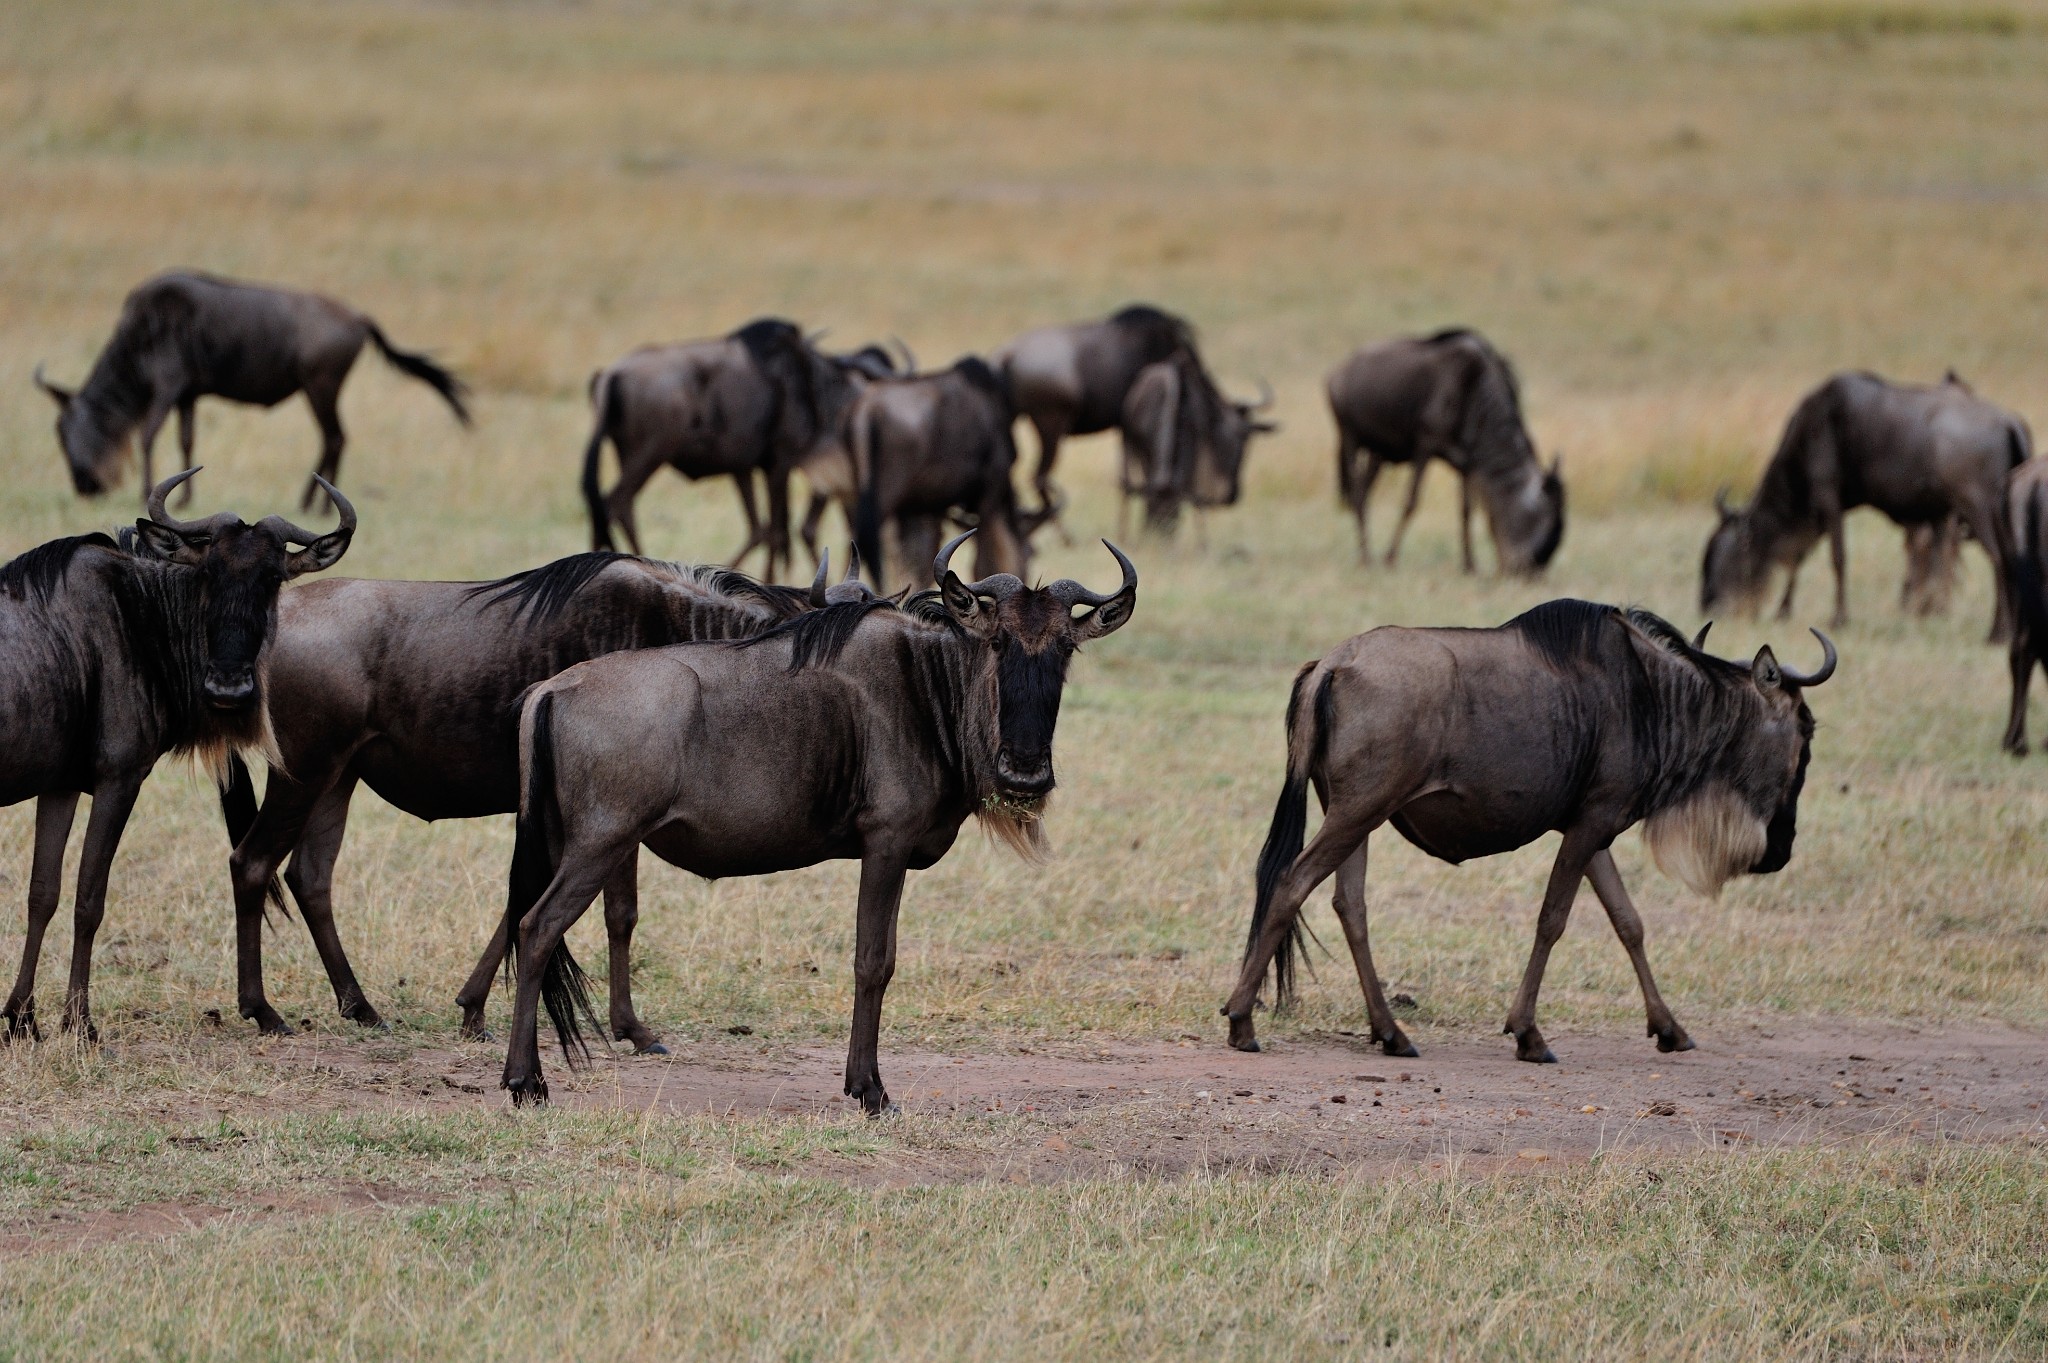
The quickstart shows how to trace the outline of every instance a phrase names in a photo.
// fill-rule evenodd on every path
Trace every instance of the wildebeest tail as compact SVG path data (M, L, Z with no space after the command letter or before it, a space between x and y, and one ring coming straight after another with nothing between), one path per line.
M877 591L885 591L879 484L878 416L873 410L856 410L848 434L848 445L859 489L854 520L855 544L864 568L871 574Z
M464 426L471 425L471 416L465 402L468 390L460 378L425 355L399 349L390 342L375 322L366 320L369 337L386 360L401 372L427 384L440 394Z
M555 877L550 835L559 829L552 730L553 696L544 692L528 707L521 737L522 766L526 775L516 827L505 921L508 971L516 965L521 924ZM590 1054L581 1021L588 1017L593 1030L599 1030L589 998L587 978L564 940L558 944L542 967L541 996L566 1059L572 1066Z
M227 760L227 776L219 788L219 797L231 847L237 847L255 824L259 810L251 775L245 761L239 754L230 753ZM289 917L289 907L279 877L272 875L265 894L268 901Z
M610 370L601 370L593 374L590 383L590 393L594 414L594 425L585 449L580 486L591 521L593 550L609 550L615 548L611 532L610 515L600 488L600 463L603 444L611 428L614 386Z
M1265 926L1279 882L1298 859L1305 844L1307 791L1312 767L1321 756L1326 739L1331 675L1326 673L1315 690L1312 706L1303 707L1317 664L1310 663L1298 673L1287 709L1288 757L1284 784L1257 864L1255 902L1244 955L1249 959ZM1305 929L1298 914L1272 959L1277 1005L1283 1007L1294 1001L1296 968L1305 955Z
M2048 479L2039 479L2027 490L2023 504L2009 508L2009 516L2000 516L2000 523L2017 542L2008 549L2008 578L2019 627L2014 637L2028 639L2036 650L2048 647L2048 581L2043 578L2048 569L2048 498Z

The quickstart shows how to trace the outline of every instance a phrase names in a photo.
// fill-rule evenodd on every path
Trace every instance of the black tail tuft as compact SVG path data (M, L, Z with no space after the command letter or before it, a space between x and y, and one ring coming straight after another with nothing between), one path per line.
M879 459L877 421L871 412L864 416L865 429L851 431L855 466L860 485L854 522L855 545L864 569L871 575L877 591L885 591L881 517L879 502Z
M368 322L369 337L387 361L401 372L429 385L447 402L460 422L466 427L473 423L465 400L469 390L460 378L425 355L402 350L392 345L375 322Z
M1311 766L1319 755L1327 725L1330 679L1327 673L1316 693L1312 734L1305 749L1296 745L1295 734L1304 694L1314 669L1313 663L1298 674L1287 709L1288 760L1286 778L1257 864L1255 902L1244 955L1249 959L1265 926L1279 883L1301 854L1305 843L1307 790ZM1306 959L1305 927L1299 913L1272 958L1277 1007L1286 1007L1295 1000L1297 964Z
M250 771L240 754L229 754L227 780L220 786L219 797L231 848L238 847L257 820L259 808ZM291 913L281 881L274 874L267 887L266 900L288 918Z
M2014 647L2020 648L2024 639L2035 651L2048 650L2048 545L2044 545L2044 537L2048 537L2048 491L2036 487L2028 497L2021 513L2020 542L2012 546L2008 558L2008 578L2016 616Z
M521 924L552 882L555 870L551 849L551 826L560 824L555 805L554 760L552 737L552 696L544 693L534 701L526 784L517 822L506 909L507 972L515 969ZM581 1020L588 1019L592 1030L603 1035L589 997L587 977L564 941L558 944L542 967L541 995L565 1058L572 1068L590 1055Z

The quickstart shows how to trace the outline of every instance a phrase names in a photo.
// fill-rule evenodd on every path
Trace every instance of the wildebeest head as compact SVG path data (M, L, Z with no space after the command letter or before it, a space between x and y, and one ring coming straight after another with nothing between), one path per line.
M1201 507L1236 505L1240 495L1242 468L1250 438L1255 435L1269 434L1280 429L1277 423L1262 419L1259 414L1271 408L1275 398L1269 385L1262 379L1258 382L1262 394L1257 402L1225 401L1221 403L1211 440L1211 458L1195 460L1191 501Z
M1815 629L1824 654L1821 669L1809 676L1781 666L1768 645L1761 647L1748 667L1706 659L1724 674L1723 683L1752 694L1755 700L1726 711L1715 767L1692 798L1651 817L1644 833L1661 868L1703 894L1716 895L1724 882L1737 875L1775 873L1789 863L1796 834L1797 803L1804 785L1815 724L1802 692L1830 680L1839 660L1831 640ZM1707 634L1704 627L1692 645L1696 652Z
M1702 564L1701 607L1703 614L1735 612L1747 615L1755 613L1768 585L1772 562L1759 543L1751 509L1730 507L1725 487L1716 493L1715 507L1719 520L1705 547Z
M98 402L82 399L78 393L46 380L40 365L34 372L35 383L58 405L56 433L77 493L86 496L97 496L118 480L120 462L127 450L136 423Z
M1137 587L1137 570L1116 545L1103 541L1122 569L1123 583L1112 593L1098 594L1067 578L1042 587L1029 587L1012 574L998 573L973 583L964 582L947 567L955 549L974 532L969 530L946 543L933 564L943 606L954 623L993 650L997 748L994 770L996 800L1032 809L1055 787L1052 744L1069 658L1082 643L1111 633L1126 623L1133 613Z
M340 524L325 535L307 531L273 514L250 526L228 511L194 521L181 521L167 514L164 501L174 488L200 471L195 468L170 477L152 490L147 503L148 516L134 523L141 544L150 556L195 568L199 573L204 659L202 690L207 705L218 712L247 713L258 701L257 663L269 640L279 588L290 578L331 567L346 553L358 521L352 506L330 483L318 480L337 508Z
M1488 508L1501 570L1510 575L1533 576L1541 572L1554 556L1563 538L1565 515L1565 490L1561 475L1561 455L1555 457L1547 471L1537 461L1532 447L1510 492L1488 493Z

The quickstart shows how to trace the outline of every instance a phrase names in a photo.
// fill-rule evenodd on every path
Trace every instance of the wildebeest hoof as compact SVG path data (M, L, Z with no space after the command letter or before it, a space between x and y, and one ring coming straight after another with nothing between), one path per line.
M900 1118L902 1114L900 1106L894 1102L885 1100L884 1104L878 1109L868 1111L867 1115L870 1119L877 1120L889 1118Z
M1665 1053L1688 1051L1696 1048L1694 1043L1684 1029L1675 1025L1668 1031L1659 1031L1652 1028L1651 1033L1656 1039L1657 1047L1660 1052Z
M1392 1035L1382 1042L1383 1052L1390 1057L1407 1058L1415 1058L1419 1056L1419 1052L1410 1039L1396 1027Z
M1517 1036L1517 1059L1525 1062L1541 1064L1557 1064L1557 1058L1538 1030L1532 1027L1528 1031Z
M666 1056L671 1053L666 1046L657 1040L648 1039L644 1044L636 1043L637 1054L655 1056Z
M1261 1049L1255 1034L1255 1027L1250 1015L1240 1017L1230 1016L1228 1044L1233 1048L1247 1053L1258 1053Z
M19 1041L33 1041L38 1043L43 1039L32 1005L17 1013L6 1013L6 1023L5 1040L10 1042Z
M526 1079L505 1081L503 1086L509 1091L514 1108L532 1105L537 1108L547 1106L549 1102L549 1091L545 1080L536 1076Z

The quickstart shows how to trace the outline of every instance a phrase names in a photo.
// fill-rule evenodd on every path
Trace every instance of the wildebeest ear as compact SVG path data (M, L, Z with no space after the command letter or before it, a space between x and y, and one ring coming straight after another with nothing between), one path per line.
M1128 622L1134 612L1135 588L1118 593L1077 620L1074 626L1074 636L1077 643L1099 638L1115 631Z
M42 367L39 363L34 372L34 381L55 403L61 412L67 410L75 396L75 392L48 381L44 376Z
M290 554L287 560L286 571L287 578L294 578L305 573L323 570L331 567L342 558L352 541L352 530L337 530L321 537L305 548Z
M1764 645L1759 649L1752 663L1752 677L1758 688L1768 691L1781 688L1783 680L1782 671L1769 645Z
M996 629L994 611L986 606L955 573L948 570L940 584L941 598L950 616L964 628L985 639Z
M135 523L137 534L147 555L161 560L189 565L197 563L203 555L203 547L194 547L177 531L145 518L139 518Z

